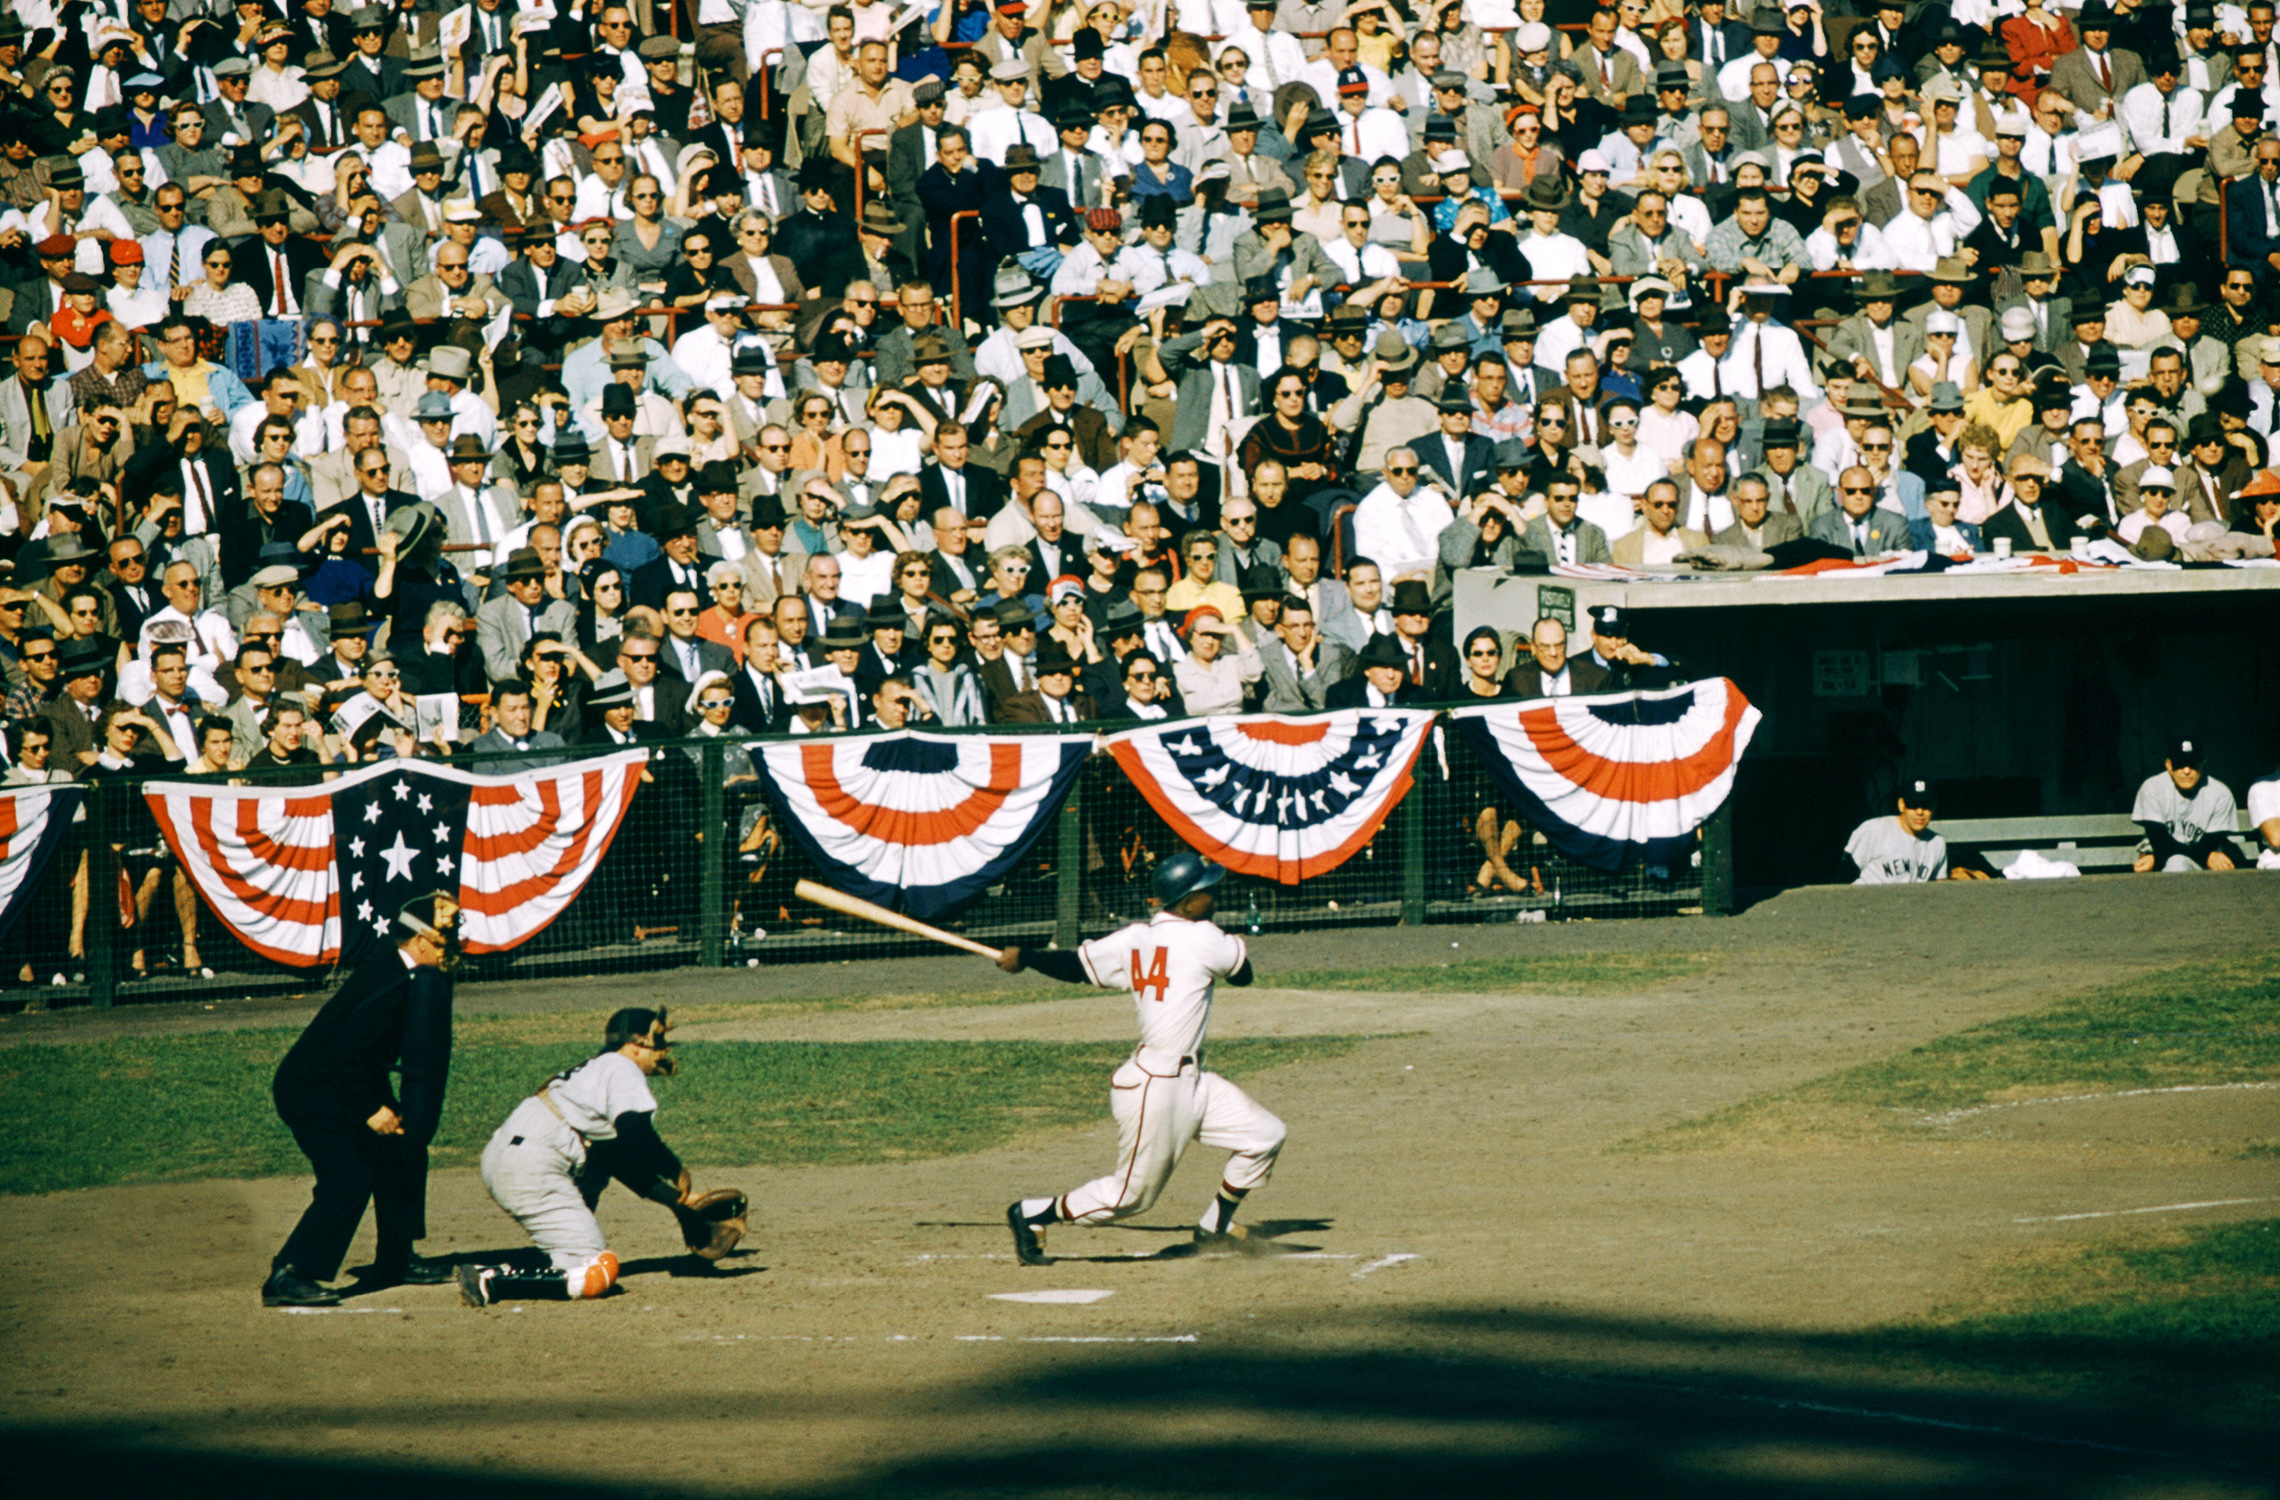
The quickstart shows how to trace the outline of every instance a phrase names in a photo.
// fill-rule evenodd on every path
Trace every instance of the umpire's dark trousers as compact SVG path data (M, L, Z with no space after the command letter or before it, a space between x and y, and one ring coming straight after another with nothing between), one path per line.
M374 1208L378 1241L374 1264L383 1271L403 1266L415 1242L424 1236L424 1201L427 1151L396 1136L381 1136L361 1124L286 1122L314 1169L316 1180L310 1204L275 1259L311 1280L326 1281L337 1275L369 1203Z

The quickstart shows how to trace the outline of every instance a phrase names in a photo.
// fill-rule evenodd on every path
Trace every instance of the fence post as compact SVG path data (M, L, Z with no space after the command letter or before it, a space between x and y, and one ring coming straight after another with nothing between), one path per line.
M1428 822L1425 787L1421 780L1413 782L1400 810L1401 824L1401 926L1423 926L1426 922L1426 867Z
M704 832L698 898L699 965L718 968L723 964L726 863L736 843L736 831L726 826L725 771L725 739L714 737L705 740L700 753L701 808L698 827Z
M1704 915L1710 917L1728 917L1733 913L1735 896L1734 879L1732 803L1730 796L1704 824L1702 847L1702 903Z
M1082 806L1085 773L1081 771L1074 779L1057 821L1055 946L1070 950L1079 944L1083 863Z
M117 994L119 910L116 882L109 860L110 801L118 794L141 796L140 782L125 790L102 778L91 781L85 803L89 906L86 931L87 982L90 1006L101 1009L112 1008Z

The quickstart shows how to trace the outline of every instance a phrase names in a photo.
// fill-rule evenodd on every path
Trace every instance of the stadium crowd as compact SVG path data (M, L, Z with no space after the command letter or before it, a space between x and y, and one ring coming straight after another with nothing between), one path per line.
M1077 722L1584 691L1668 668L1604 621L1574 656L1556 621L1521 641L1451 630L1452 576L1466 568L1752 568L1921 554L1918 566L2073 551L2112 562L2270 554L2280 506L2280 93L2271 3L2056 7L2044 0L1729 7L1720 0L1456 0L999 0L915 8L699 0L685 41L645 1L370 5L41 0L0 17L0 265L9 368L0 382L0 647L11 780L259 769L309 777L372 756L483 752L510 770L567 744L879 726Z

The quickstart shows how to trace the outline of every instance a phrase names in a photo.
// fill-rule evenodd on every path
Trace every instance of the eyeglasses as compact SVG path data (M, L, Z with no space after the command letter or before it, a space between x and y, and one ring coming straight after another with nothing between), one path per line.
M1642 507L1649 510L1664 510L1675 511L1678 503L1674 500L1645 500Z
M1873 452L1890 450L1893 445L1889 442L1865 442L1861 444L1862 450Z
M621 659L630 662L652 664L657 660L657 652L621 652Z
M1874 494L1874 487L1858 486L1848 486L1843 486L1843 492L1847 494Z
M1385 470L1387 474L1396 476L1414 474L1418 472L1418 467L1414 465L1406 466L1396 466L1388 465Z
M728 709L733 706L733 700L726 698L701 699L698 706L702 711L712 711Z
M790 446L789 441L773 443L764 443L760 445L763 451L773 452L788 451ZM821 498L812 496L809 498Z
M367 679L385 681L398 679L400 675L397 671L391 668L370 668L364 674Z

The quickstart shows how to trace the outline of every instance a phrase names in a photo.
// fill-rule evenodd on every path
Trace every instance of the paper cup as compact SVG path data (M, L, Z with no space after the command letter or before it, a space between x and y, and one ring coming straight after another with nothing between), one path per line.
M2008 559L2012 554L2012 539L2008 537L2000 537L1993 540L1993 551L1995 556L2000 559Z

